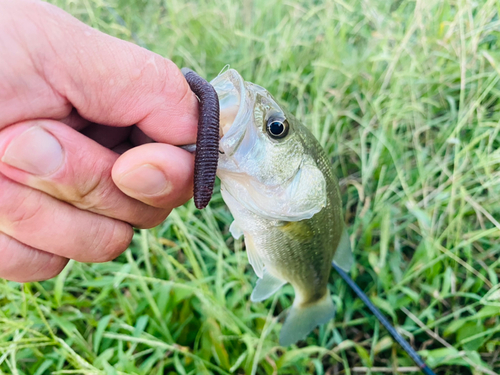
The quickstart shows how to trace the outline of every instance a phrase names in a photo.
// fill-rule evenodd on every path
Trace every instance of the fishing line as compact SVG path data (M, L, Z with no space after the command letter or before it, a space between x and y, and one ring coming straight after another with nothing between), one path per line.
M394 339L406 352L425 375L435 375L434 373L410 345L396 330L380 311L373 304L368 297L350 277L348 274L333 262L332 263L333 267L356 294L360 298L379 321L388 331Z

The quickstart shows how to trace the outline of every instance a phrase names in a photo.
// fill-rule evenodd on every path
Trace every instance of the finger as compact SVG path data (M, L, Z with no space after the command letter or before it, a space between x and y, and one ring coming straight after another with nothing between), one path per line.
M83 262L102 262L112 260L126 249L131 240L133 233L132 228L126 223L86 211L80 210L43 193L12 181L0 174L0 232L28 246L63 257Z
M157 225L165 219L170 211L149 206L126 195L116 187L111 177L111 169L119 155L100 145L65 125L51 120L38 120L19 123L0 131L0 173L22 184L44 192L55 198L67 202L76 207L129 223L137 227L151 227Z
M40 18L41 14L37 11L40 7L39 2L18 0L20 1L0 1L0 25L2 25L2 36L0 40L0 49L2 53L0 60L0 115L0 129L10 124L24 119L37 118L49 118L62 119L70 115L73 107L67 99L52 88L45 78L45 72L38 70L40 62L35 62L35 52L30 49L45 49L47 54L51 50L43 29L34 20ZM58 75L58 70L48 73ZM53 22L55 19L47 19L47 22Z
M171 209L184 203L192 197L193 186L194 160L190 153L174 146L158 143L150 143L127 150L116 162L112 171L113 180L124 193L151 206ZM168 186L162 189L155 189L152 183L155 179L168 181Z
M21 39L21 45L29 46L29 60L33 65L32 69L43 74L42 78L47 85L39 84L44 91L44 99L50 100L50 108L72 105L84 119L104 125L125 126L136 124L149 136L157 141L175 144L193 143L196 137L198 110L198 102L177 66L171 61L138 46L107 35L89 27L53 5L43 2L20 1L10 5L5 22L11 22L18 32L17 39ZM1 108L0 126L30 118L47 118L47 106L38 105L40 92L31 90L27 85L16 94L20 103L36 102L27 115L12 106ZM11 20L16 13L19 19L29 17L34 22L21 29ZM44 38L40 38L40 28L44 31ZM7 88L12 80L7 77ZM29 72L30 66L22 68Z
M49 279L59 274L63 270L69 259L56 255L41 251L23 244L12 238L0 232L0 277L11 281L24 282L40 281Z

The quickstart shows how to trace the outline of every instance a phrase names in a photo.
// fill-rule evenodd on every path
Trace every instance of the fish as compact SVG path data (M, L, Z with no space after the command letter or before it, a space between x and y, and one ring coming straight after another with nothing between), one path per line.
M348 235L344 221L340 189L327 155L313 134L300 122L273 98L265 88L250 82L246 82L236 70L229 68L210 82L219 96L220 118L220 130L219 157L217 175L221 182L221 194L234 219L229 229L234 238L243 236L248 259L258 279L250 298L252 302L262 301L270 297L288 282L293 286L295 297L281 329L279 343L283 346L291 345L304 338L317 326L325 323L334 318L335 308L328 286L332 261L348 272L354 262Z

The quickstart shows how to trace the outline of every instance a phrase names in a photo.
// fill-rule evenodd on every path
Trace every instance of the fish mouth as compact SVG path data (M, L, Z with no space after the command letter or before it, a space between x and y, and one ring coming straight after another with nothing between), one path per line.
M250 99L243 79L239 73L233 69L229 69L215 78L211 83L217 93L219 98L220 114L220 151L228 156L233 155L241 142L245 134L246 126L252 112L251 97Z

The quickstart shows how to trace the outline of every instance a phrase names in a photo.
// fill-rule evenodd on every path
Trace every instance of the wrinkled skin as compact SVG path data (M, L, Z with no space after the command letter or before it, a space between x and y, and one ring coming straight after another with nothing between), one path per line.
M186 202L192 196L193 156L175 146L195 142L198 117L198 102L177 66L168 59L127 42L107 35L84 24L55 6L41 1L17 0L1 0L0 6L0 278L22 282L48 279L58 274L70 259L85 262L101 262L113 259L127 248L133 235L132 226L147 228L161 223L173 208Z

